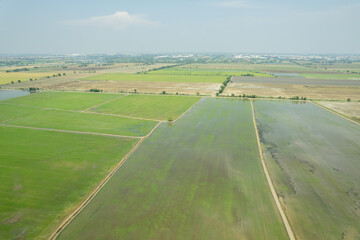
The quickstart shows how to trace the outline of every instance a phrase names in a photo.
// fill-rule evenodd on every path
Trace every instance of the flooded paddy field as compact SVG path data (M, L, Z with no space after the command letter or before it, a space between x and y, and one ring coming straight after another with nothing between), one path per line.
M358 239L360 235L360 190L359 186L360 178L360 126L327 111L315 105L310 103L283 101L254 101L255 113L264 154L265 160L278 195L297 239Z

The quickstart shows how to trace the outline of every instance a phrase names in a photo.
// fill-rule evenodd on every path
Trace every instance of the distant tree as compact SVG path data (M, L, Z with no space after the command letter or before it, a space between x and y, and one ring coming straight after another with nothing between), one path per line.
M134 89L134 93L137 93L137 91L138 90Z
M97 89L91 89L88 91L93 92L103 92L103 90Z
M171 122L173 121L173 118L172 117L168 117L168 121Z
M18 83L21 83L21 80L17 80Z
M347 98L347 102L350 102L351 100L351 98Z
M216 93L216 96L219 96L219 93Z
M61 73L58 73L58 76L61 76Z
M39 91L39 88L31 87L29 87L28 91L29 89L30 93L33 93L37 91L38 89Z
M166 93L166 91L162 91L162 94L165 95Z
M178 95L178 92L176 92L176 95Z
M14 81L11 81L11 84L14 84Z
M195 94L198 96L201 94L198 92Z
M232 94L231 93L231 97L234 97L236 95Z
M33 81L32 77L31 79L30 77L29 81Z
M61 74L64 76L67 74L65 73Z
M53 77L56 77L58 75L53 74Z

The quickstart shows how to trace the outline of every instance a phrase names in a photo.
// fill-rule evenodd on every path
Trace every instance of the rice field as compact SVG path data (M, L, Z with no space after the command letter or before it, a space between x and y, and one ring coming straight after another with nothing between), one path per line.
M287 234L269 190L260 161L252 118L250 102L240 100L207 98L200 101L183 117L173 124L164 123L138 148L95 197L65 229L57 239L173 239L287 239Z
M46 239L55 229L61 220L74 209L74 208L122 158L138 140L130 139L78 134L64 133L5 127L0 126L0 177L1 181L0 192L0 239Z
M360 178L360 126L329 112L310 103L279 101L255 101L254 106L266 163L268 167L278 195L297 239L360 239L360 190L359 186Z
M97 107L89 109L89 111L101 113L115 114L120 115L140 118L162 120L175 120L183 113L198 101L200 100L200 97L167 96L135 95L129 95L124 97L123 97Z

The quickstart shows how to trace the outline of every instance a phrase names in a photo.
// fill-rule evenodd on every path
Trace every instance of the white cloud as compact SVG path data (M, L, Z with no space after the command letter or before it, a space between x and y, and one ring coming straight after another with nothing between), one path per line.
M234 0L232 1L226 1L216 2L213 4L220 7L229 8L251 8L255 6L248 4L248 2L239 0Z
M124 30L128 28L129 27L133 27L139 25L153 25L157 23L149 20L147 20L145 15L141 15L129 14L128 12L120 11L114 14L105 16L97 16L84 20L77 20L67 21L66 23L86 26L107 27L113 28L117 30Z

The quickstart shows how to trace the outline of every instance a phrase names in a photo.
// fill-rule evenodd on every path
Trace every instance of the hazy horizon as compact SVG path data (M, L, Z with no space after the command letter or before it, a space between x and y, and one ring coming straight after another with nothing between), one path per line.
M356 30L360 22L360 2L352 0L337 1L333 0L303 1L299 2L293 1L275 0L270 3L264 0L246 1L176 1L172 2L154 1L116 1L112 0L98 1L63 1L51 2L43 0L28 1L22 0L0 0L0 54L21 55L34 54L69 54L73 53L84 54L149 54L184 53L207 54L227 53L261 54L338 55L360 55L360 32Z

